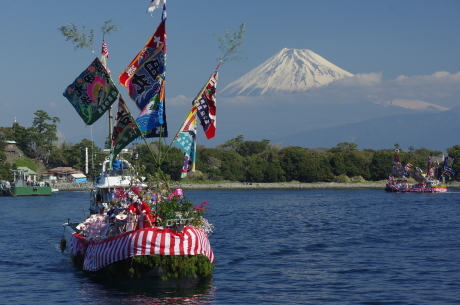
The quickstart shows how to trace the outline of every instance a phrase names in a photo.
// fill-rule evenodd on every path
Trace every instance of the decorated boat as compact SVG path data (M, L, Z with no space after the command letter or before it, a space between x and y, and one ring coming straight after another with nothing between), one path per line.
M150 137L167 137L164 92L166 49L166 8L163 4L162 19L154 34L119 77L120 84L126 87L130 96L141 112L135 120L112 80L106 66L108 54L107 45L103 42L101 61L97 57L86 70L65 90L64 94L87 125L94 123L118 100L118 108L110 135L112 145L97 177L90 195L89 217L77 223L69 219L64 225L64 235L61 241L61 250L70 254L76 266L89 273L97 275L134 278L151 276L165 279L189 277L206 277L212 274L214 255L208 238L214 228L204 217L207 201L197 205L186 198L178 182L171 181L161 170L161 163L152 152L152 159L158 162L158 171L145 177L138 176L140 164L132 164L123 155L129 152L126 148L130 143ZM182 177L194 170L196 145L196 117L200 119L207 139L215 135L215 92L218 65L208 81L194 100L191 111L173 141L185 154ZM152 1L151 7L159 6L159 1ZM130 160L137 160L134 155Z
M73 224L70 220L64 224L65 234L60 250L68 251L77 267L91 274L115 278L161 277L165 279L188 277L206 277L212 274L214 255L208 238L214 229L203 216L207 201L196 207L184 197L181 188L168 189L166 184L162 184L161 190L135 183L128 187L114 185L110 188L96 188L90 199L92 209L100 208L99 213L91 213L87 219ZM108 191L107 197L97 196Z
M408 179L395 179L391 176L386 184L385 191L390 192L405 192L428 193L436 193L447 192L447 186L439 181L432 179L427 179L420 183L408 183Z
M46 182L39 182L27 181L27 170L12 170L14 178L12 184L8 181L0 181L0 196L11 196L15 197L22 196L50 196L52 192L51 186Z
M448 157L444 157L444 163L440 171L438 162L433 165L432 159L430 156L427 161L427 169L424 171L417 167L413 168L413 165L409 163L404 166L400 163L399 150L395 150L394 156L392 173L397 175L396 179L392 174L389 178L386 184L385 189L386 192L403 192L426 193L438 193L447 192L447 185L438 179L438 175L441 171L441 177L451 174L455 174L452 169L448 167ZM410 183L409 178L414 179L418 183Z

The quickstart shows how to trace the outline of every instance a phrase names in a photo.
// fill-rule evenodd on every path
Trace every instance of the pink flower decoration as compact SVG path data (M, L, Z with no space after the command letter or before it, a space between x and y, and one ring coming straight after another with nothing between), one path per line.
M133 186L129 189L138 196L140 195L141 191L141 187L137 186Z
M118 198L126 198L128 195L126 191L121 187L115 187L114 193L115 191L115 197Z
M174 195L175 196L179 197L179 199L183 199L183 190L181 188L177 188L176 190L175 188Z
M206 200L204 201L199 205L193 208L195 210L200 210L207 211L209 210L204 207L209 204Z

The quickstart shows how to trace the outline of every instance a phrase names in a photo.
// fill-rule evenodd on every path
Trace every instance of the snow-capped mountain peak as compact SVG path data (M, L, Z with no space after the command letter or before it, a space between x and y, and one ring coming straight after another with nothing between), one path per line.
M259 95L281 91L294 92L302 92L312 88L324 86L338 79L354 75L338 67L312 51L307 49L291 49L285 48L234 82L225 87L220 93L224 95Z

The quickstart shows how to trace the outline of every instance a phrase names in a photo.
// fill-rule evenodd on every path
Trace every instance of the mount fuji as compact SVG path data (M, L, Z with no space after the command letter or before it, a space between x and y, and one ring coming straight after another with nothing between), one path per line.
M311 50L285 48L238 79L217 92L218 100L218 127L217 136L206 143L207 146L217 145L243 134L246 141L259 141L266 139L284 146L298 146L306 148L324 147L330 148L341 142L349 142L358 144L358 149L368 148L372 149L393 148L393 143L398 143L403 147L422 147L435 150L442 150L456 144L455 139L442 136L444 126L457 126L460 122L457 110L452 113L450 109L428 102L423 94L414 89L395 85L395 80L383 81L381 73L353 74L333 64ZM444 124L426 125L428 118L445 118ZM423 139L431 139L425 142L419 137L413 136L415 126L421 126L417 133L423 134ZM397 132L393 132L392 126L397 126Z
M304 92L312 88L324 86L336 80L346 77L352 77L352 74L338 67L312 51L307 49L293 49L283 48L283 49L260 65L249 72L242 77L226 86L220 93L224 96L239 95L254 96L268 94L276 92Z

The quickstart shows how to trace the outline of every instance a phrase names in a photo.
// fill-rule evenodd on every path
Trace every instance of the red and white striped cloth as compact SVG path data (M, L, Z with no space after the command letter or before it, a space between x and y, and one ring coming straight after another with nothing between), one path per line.
M107 44L106 45L105 41L103 41L101 53L105 58L109 58L109 54Z
M85 253L84 264L83 269L89 271L96 271L110 264L133 256L157 254L160 255L195 255L202 254L209 258L211 262L215 261L212 249L207 236L203 230L186 226L181 234L172 229L151 228L143 229L124 233L113 237L97 241L88 241L83 237L78 234L73 234L71 244L71 253L75 254L79 252Z

